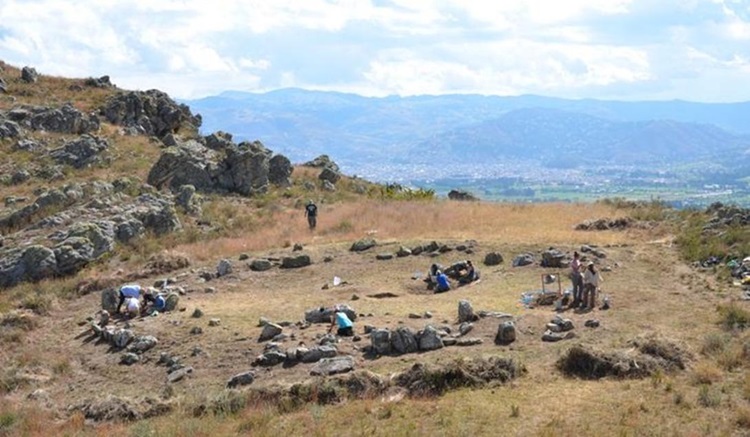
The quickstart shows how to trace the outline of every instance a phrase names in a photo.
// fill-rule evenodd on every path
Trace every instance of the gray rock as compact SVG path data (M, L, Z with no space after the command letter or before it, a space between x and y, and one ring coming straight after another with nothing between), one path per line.
M102 309L114 314L116 311L119 300L119 291L115 288L111 287L106 289L102 291L101 296L101 303Z
M324 167L318 177L322 181L327 181L330 183L335 185L341 178L341 174L337 171L329 167Z
M458 346L471 346L478 345L483 343L483 340L479 338L458 338L456 342L457 347Z
M7 138L18 138L21 134L21 129L17 123L0 117L0 139Z
M275 185L285 187L291 185L291 176L293 168L289 159L283 155L277 154L272 157L269 162L269 167L268 176L269 182Z
M464 190L453 189L448 193L448 197L450 200L467 201L475 201L480 200L476 196L469 192Z
M29 118L24 120L23 123L29 126L34 130L70 134L85 134L98 131L100 126L99 119L95 116L88 115L79 111L69 104L66 104L58 108L34 108L29 114Z
M183 185L179 187L178 192L175 198L175 204L181 208L188 215L198 216L202 213L199 201L196 195L196 188L192 185Z
M254 271L265 271L270 269L274 266L273 265L269 260L265 259L255 259L249 264L249 268Z
M21 71L21 81L28 83L33 83L37 82L39 74L37 72L34 67L24 66Z
M459 332L462 337L472 331L473 327L473 323L464 322L460 324L459 328Z
M364 238L366 239L359 240L353 243L349 251L359 252L364 251L376 246L376 241L371 238Z
M102 162L101 153L107 150L110 146L108 140L95 136L85 134L74 140L65 143L63 147L50 151L50 157L58 163L68 165L78 169L91 166Z
M191 327L190 334L193 335L199 335L203 333L203 329L201 327L197 326L196 326L192 328Z
M251 371L247 371L235 375L229 379L226 385L227 388L236 388L242 386L248 385L253 383L255 379L255 373Z
M402 326L392 333L390 341L392 350L399 354L414 353L419 350L418 343L415 335L408 327Z
M409 249L403 246L400 246L399 250L396 252L396 256L399 257L407 257L411 255L412 253L413 252Z
M252 364L254 366L268 367L276 365L282 363L286 360L286 353L276 349L274 350L270 350L265 352L254 360Z
M20 139L12 148L16 151L24 151L34 153L41 152L45 150L45 146L42 142L32 139ZM2 128L1 126L4 121L0 120L0 138L4 137L1 132Z
M212 150L219 151L223 151L234 146L232 134L221 131L217 131L203 138L205 146Z
M363 328L364 330L364 334L369 334L374 330L376 329L373 325L365 324Z
M111 83L109 75L105 75L98 78L91 77L84 80L84 85L91 87L100 88L112 88L115 86Z
M140 361L140 357L136 354L131 352L129 352L122 355L121 356L120 360L120 364L127 365L131 365L136 363Z
M10 287L26 281L37 281L57 275L57 263L54 251L46 247L39 245L32 245L25 248L12 250L4 252L0 258L0 287Z
M297 254L299 255L283 257L281 264L281 268L299 268L311 265L311 260L309 255L305 254Z
M372 349L376 354L381 355L386 355L390 353L391 349L391 332L387 329L375 329L370 332L371 345Z
M533 264L534 262L534 258L532 254L522 254L517 256L516 256L513 261L513 267L519 267Z
M129 218L115 226L115 236L116 240L123 243L127 243L136 240L145 234L145 228L142 222L133 218Z
M322 346L316 346L306 350L302 352L300 356L300 360L304 363L310 363L319 361L325 358L335 357L338 353L337 349L332 345L326 345Z
M305 313L305 320L310 323L331 323L331 319L334 314L333 307L321 307L308 310ZM339 304L338 307L347 315L350 320L355 321L357 317L357 314L353 308L346 304Z
M220 277L225 276L232 273L233 270L233 266L231 261L227 259L221 259L217 266L217 277Z
M157 345L158 341L156 337L149 335L145 336L137 336L129 347L128 350L132 352L142 353L151 349Z
M293 247L293 251L299 251L303 250L304 247L303 246L301 243L295 243Z
M336 188L334 184L329 181L325 180L323 181L322 182L322 188L324 191L331 192L335 192L336 190Z
M200 318L204 315L203 311L199 308L195 308L195 309L192 314L191 317L196 318Z
M331 333L328 333L324 335L318 341L319 345L324 345L331 344L335 345L337 342L337 337Z
M167 379L168 383L175 383L180 381L193 372L193 368L189 366L188 367L184 367L173 371L168 374Z
M484 259L484 264L487 266L495 266L501 264L504 260L502 256L499 252L491 252L487 253Z
M439 349L445 346L444 345L439 333L434 327L428 325L421 331L417 334L419 350L422 351L427 351Z
M473 308L471 304L468 300L460 300L458 304L458 323L469 322L473 322L479 319L479 318L474 312Z
M382 254L377 254L376 257L377 260L390 260L394 258L393 254L389 253L380 253Z
M213 327L220 326L221 324L221 320L218 318L213 318L209 320L208 325L208 326Z
M283 328L277 324L268 322L263 327L263 329L258 339L259 342L263 342L269 340L282 333Z
M562 252L554 248L550 248L542 253L542 259L541 263L542 267L555 268L563 268L568 266L567 262L565 262L565 254Z
M311 368L310 373L315 376L326 376L350 372L354 369L355 365L353 357L349 356L340 356L342 357L324 358Z
M327 155L324 154L317 157L311 161L305 163L302 165L308 167L321 168L329 168L335 172L339 172L340 170L338 165Z
M516 340L516 330L515 325L512 321L507 321L499 324L497 332L495 338L495 343L499 345L506 345L511 343Z
M177 307L179 303L179 298L180 300L179 294L174 292L171 292L166 296L165 301L166 299L165 307L165 311L174 311Z
M114 332L112 339L113 346L120 349L124 349L135 337L132 331L128 329L119 329Z
M162 138L168 134L181 131L191 132L200 127L202 121L199 115L193 115L187 105L175 103L166 93L156 90L134 91L120 93L108 99L102 111L104 117L111 123L127 127L132 127L144 134Z
M11 177L10 181L12 185L19 185L27 181L32 177L29 171L25 169L21 169L14 172Z

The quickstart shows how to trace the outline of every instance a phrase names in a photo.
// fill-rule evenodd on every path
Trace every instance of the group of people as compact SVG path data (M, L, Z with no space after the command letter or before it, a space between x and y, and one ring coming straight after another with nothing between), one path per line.
M453 264L445 270L439 264L432 264L425 280L428 284L428 288L433 289L435 293L440 293L449 291L453 287L449 278L454 278L457 282L458 286L469 284L479 280L479 273L470 260L465 260Z
M603 281L600 273L598 272L594 263L590 261L584 269L579 254L576 250L573 255L573 259L570 264L571 272L571 278L573 286L573 300L569 307L576 309L594 309L596 305L596 298L599 286Z
M150 313L154 311L163 312L166 307L166 298L154 288L150 286L144 290L139 284L128 284L121 287L119 291L119 299L116 313L120 313L124 304L125 308L125 314L132 318L144 313ZM143 302L140 301L142 296Z

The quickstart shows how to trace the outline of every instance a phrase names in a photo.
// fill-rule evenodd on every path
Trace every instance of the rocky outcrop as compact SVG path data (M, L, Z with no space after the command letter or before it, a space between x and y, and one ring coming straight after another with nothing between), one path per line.
M165 93L157 90L133 91L120 93L110 98L101 110L102 115L111 123L135 129L138 133L156 136L161 138L168 134L182 131L195 132L202 123L201 115L193 115L188 106L183 104L178 104Z
M90 166L101 162L101 153L109 148L109 144L107 140L96 136L87 135L83 135L75 140L67 142L63 147L51 151L50 155L52 159L61 164L66 164L78 169Z
M334 185L342 178L340 172L334 170L326 166L321 172L318 177L318 179L324 182L328 182Z
M350 246L350 251L357 252L361 252L369 249L376 246L376 241L370 237L365 239L359 240L353 243L351 247Z
M475 201L479 200L477 197L465 190L461 190L453 189L448 193L448 197L450 200L465 201Z
M192 185L199 192L233 192L248 196L266 192L270 183L276 183L280 185L288 185L292 169L286 158L279 155L275 156L259 142L234 144L230 142L222 146L224 150L220 153L194 140L190 140L169 148L164 151L157 162L151 169L148 176L148 183L158 188L166 186L175 191L184 185ZM214 144L224 140L224 137L215 137L209 140L210 136L203 140L208 144Z
M54 276L57 272L57 263L55 253L49 248L39 245L33 245L28 247L16 249L3 253L0 257L0 287L9 287L25 281L36 281Z
M21 126L31 130L80 135L98 131L100 124L99 119L94 115L85 114L78 110L68 103L58 108L48 107L20 107L14 108L6 114L6 117L16 122Z
M569 266L569 262L565 258L565 254L559 250L551 247L542 253L542 257L541 266L551 268L566 268Z
M39 74L37 72L34 67L24 66L21 71L21 75L20 77L23 82L29 83L33 83L37 82Z
M84 85L87 86L97 88L112 88L115 86L111 83L109 75L105 75L98 78L88 78L84 80Z
M0 139L9 138L16 138L20 136L21 132L19 125L16 122L0 117Z
M339 166L327 155L323 154L310 161L303 164L303 166L317 168L328 168L335 172L340 172Z

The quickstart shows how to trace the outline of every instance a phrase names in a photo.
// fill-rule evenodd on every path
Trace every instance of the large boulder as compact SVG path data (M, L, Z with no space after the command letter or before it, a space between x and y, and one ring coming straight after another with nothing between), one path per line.
M473 322L479 319L479 318L474 312L473 308L471 304L468 300L460 300L458 304L458 323Z
M53 250L40 245L33 245L25 248L8 251L0 254L0 287L10 287L26 281L37 281L52 277L57 274L57 264L55 254Z
M157 90L149 90L147 91L133 91L121 93L109 98L101 111L105 118L111 123L127 127L135 128L139 133L155 136L161 138L169 134L184 131L191 133L196 131L202 123L201 115L193 115L187 105L178 104L165 93Z
M325 358L331 358L337 356L338 352L335 346L331 345L323 345L321 346L315 346L311 348L303 350L299 350L299 359L304 363L308 363L317 362Z
M377 244L375 240L371 238L365 238L354 242L350 248L350 251L359 252L367 250L373 247Z
M318 177L322 181L327 181L330 183L335 185L340 179L342 175L338 172L328 167L324 167Z
M265 193L268 189L271 152L258 141L251 143L241 143L235 148L231 148L226 151L226 157L219 163L215 178L218 182L219 187L230 192L235 192L247 196Z
M568 266L565 260L565 254L559 250L554 248L550 248L542 253L542 257L541 266L551 268L564 268Z
M314 159L303 164L303 166L309 167L320 168L329 168L335 172L339 172L340 170L339 166L327 155L324 154L319 156Z
M23 82L29 83L33 83L37 82L39 75L34 67L24 66L21 71L21 75L20 77Z
M391 347L393 351L400 354L413 353L417 352L419 348L416 336L408 327L402 326L391 334Z
M110 287L102 291L101 297L101 301L102 309L107 311L111 314L115 314L119 300L119 291L115 288Z
M193 185L197 191L212 192L216 187L213 175L218 159L215 152L206 148L194 141L188 141L177 146L165 149L150 170L147 179L148 183L158 188L165 186L175 190L184 185Z
M495 266L501 264L504 260L502 255L498 252L491 252L487 253L484 259L484 264L487 266Z
M33 108L25 112L16 111L16 119L24 124L34 130L41 131L80 135L92 132L98 131L100 126L99 120L96 116L84 114L69 104L66 104L58 108L46 107Z
M385 355L390 354L392 345L391 342L391 331L387 329L375 329L370 332L371 348L373 352L379 355Z
M269 164L268 178L271 183L278 186L287 186L291 185L291 175L293 170L293 166L288 158L280 154L276 154L270 159Z
M96 136L87 135L83 135L77 139L66 143L63 147L50 151L51 158L61 164L66 164L78 169L92 165L101 161L101 153L109 148L109 144L107 140Z
M495 339L495 343L499 345L506 345L511 343L516 340L516 330L515 325L512 321L507 321L499 324Z
M427 351L439 349L445 347L438 331L433 327L429 325L417 334L419 350L422 351Z

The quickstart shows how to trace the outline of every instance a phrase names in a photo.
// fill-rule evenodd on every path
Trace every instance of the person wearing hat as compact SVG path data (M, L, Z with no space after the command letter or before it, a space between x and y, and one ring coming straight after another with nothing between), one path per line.
M598 288L603 281L593 262L589 262L583 275L583 299L581 305L582 309L594 309L596 302L596 294Z
M144 309L148 313L155 311L160 312L164 312L166 305L166 300L163 295L159 293L154 287L149 287L144 294L144 306L151 306Z
M317 222L317 207L311 198L307 204L305 208L305 215L308 221L309 227L311 230L315 229Z
M353 322L349 318L342 308L337 305L334 307L334 311L331 320L331 324L328 331L330 333L334 327L334 326L338 325L337 336L353 336Z

